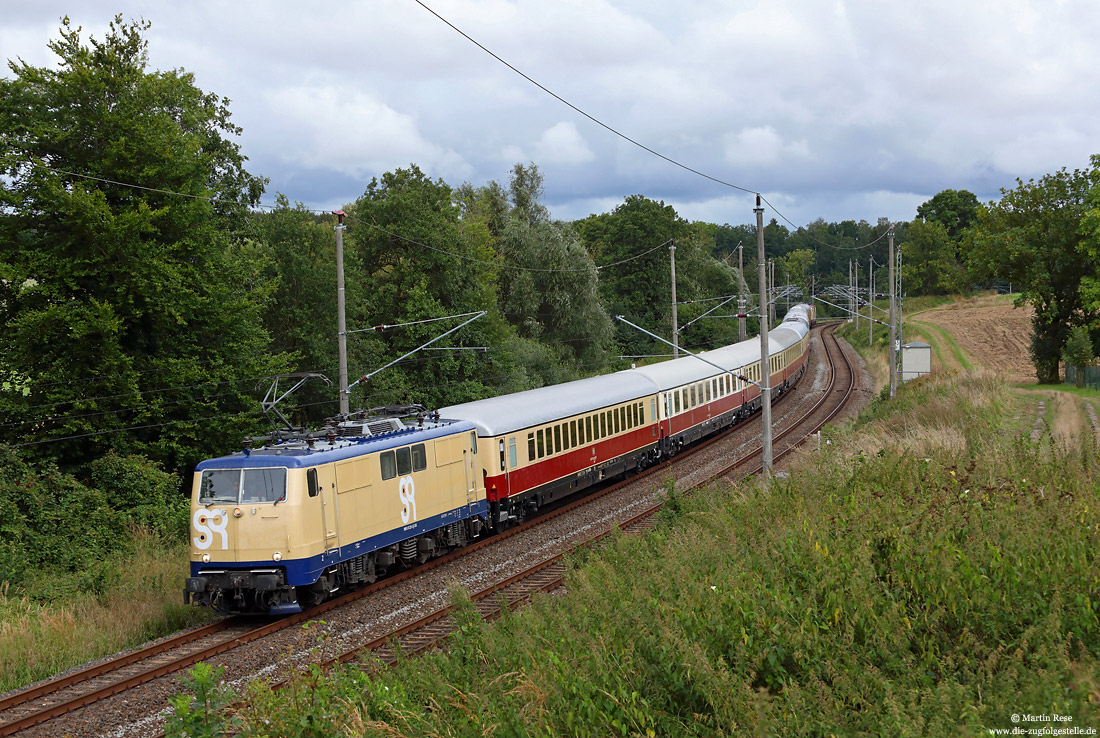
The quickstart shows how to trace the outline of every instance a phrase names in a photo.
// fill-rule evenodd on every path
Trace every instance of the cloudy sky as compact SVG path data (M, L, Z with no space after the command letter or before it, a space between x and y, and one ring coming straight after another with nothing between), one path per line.
M601 122L674 161L731 184L762 193L775 207L765 215L801 225L816 219L911 220L916 206L944 188L968 189L985 201L999 197L1000 188L1065 167L1082 169L1100 149L1100 2L1093 0L424 0L425 4L522 72ZM633 193L665 201L688 219L734 224L752 222L752 195L688 172L615 135L517 75L412 0L346 2L191 0L184 2L0 0L0 56L42 66L56 62L46 47L65 16L99 38L115 13L152 22L148 37L151 67L192 71L201 89L229 98L250 171L271 178L266 203L278 192L310 207L332 209L357 198L373 176L412 163L451 184L504 181L515 162L535 162L544 173L547 204L555 218L572 219L612 209Z

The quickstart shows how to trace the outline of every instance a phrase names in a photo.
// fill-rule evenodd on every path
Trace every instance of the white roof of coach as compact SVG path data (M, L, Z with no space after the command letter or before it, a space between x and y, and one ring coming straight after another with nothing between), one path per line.
M671 389L716 376L720 373L713 365L694 357L688 356L638 368L633 371L644 375L651 379L661 391ZM698 354L701 357L728 370L738 369L759 359L759 337ZM794 344L804 336L808 329L798 330L804 326L799 322L791 321L769 332L769 351L774 354Z
M644 397L655 393L656 389L650 379L628 370L471 402L438 409L442 418L470 420L477 426L480 435L496 436Z
M716 376L719 372L716 368L694 357L689 356L643 367L442 408L438 410L442 418L470 420L476 425L481 435L496 436L539 425L651 395L657 391L669 389ZM800 340L809 330L808 308L803 304L791 308L787 315L798 320L786 320L769 333L769 348L772 353L779 352ZM735 369L757 360L759 355L759 340L756 338L700 354L727 369Z

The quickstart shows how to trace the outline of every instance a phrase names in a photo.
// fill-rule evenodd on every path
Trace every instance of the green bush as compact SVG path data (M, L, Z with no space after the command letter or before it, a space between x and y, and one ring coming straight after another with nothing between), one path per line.
M112 451L89 464L87 469L91 485L101 491L112 507L126 520L174 538L185 538L188 524L189 501L180 493L178 477L166 471L157 463L141 455L120 456Z
M25 583L40 570L58 570L64 572L80 572L86 567L125 547L129 538L125 519L112 509L101 492L87 486L48 463L32 465L22 461L11 449L0 449L0 580L16 584Z

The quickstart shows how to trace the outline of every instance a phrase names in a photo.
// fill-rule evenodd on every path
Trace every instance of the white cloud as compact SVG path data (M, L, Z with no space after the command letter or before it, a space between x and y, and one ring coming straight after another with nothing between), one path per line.
M731 164L738 166L782 164L810 158L810 150L808 142L804 140L785 142L782 137L771 125L743 129L739 132L727 135L724 140L724 151L726 160Z
M544 131L536 144L534 148L538 162L543 162L547 164L580 164L593 160L594 154L578 131L574 123L570 121L563 121Z
M430 142L420 131L414 116L400 112L372 96L361 92L343 92L331 87L290 87L271 91L267 97L270 115L279 115L279 123L287 138L278 153L283 160L311 168L331 169L355 177L374 175L415 162L424 170L446 177L466 177L472 169L459 153Z
M913 217L912 208L942 188L969 189L980 196L1059 168L1088 166L1089 155L1100 151L1100 99L1088 87L1100 63L1100 4L1093 0L927 0L921 3L883 3L864 0L694 0L690 3L644 0L435 0L433 9L532 78L600 120L675 161L742 187L775 193L777 206L794 221ZM735 222L751 221L751 206L716 183L683 171L599 128L493 59L422 8L406 0L304 4L283 0L197 0L184 4L131 0L39 1L11 4L0 32L2 55L40 65L54 62L45 45L65 14L101 39L114 13L153 22L148 36L151 68L193 71L202 90L230 98L233 120L245 129L238 140L259 174L272 176L271 189L308 204L356 197L367 178L412 163L452 184L505 178L512 163L532 161L541 167L556 218L612 208L634 193L675 204L687 217Z

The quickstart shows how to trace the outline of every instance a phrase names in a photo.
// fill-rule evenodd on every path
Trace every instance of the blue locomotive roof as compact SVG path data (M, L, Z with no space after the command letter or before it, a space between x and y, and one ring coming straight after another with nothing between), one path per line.
M318 438L314 448L309 448L301 441L287 442L250 450L202 461L196 467L196 472L207 469L273 467L304 468L337 461L466 432L474 431L474 423L462 420L454 421L442 420L424 427L411 427L372 436L339 437L331 444L323 438Z

